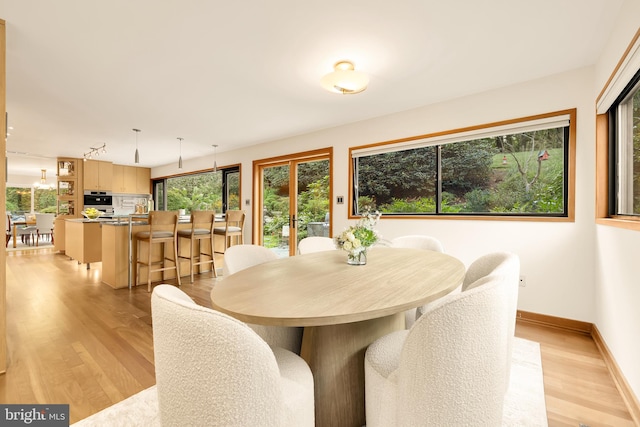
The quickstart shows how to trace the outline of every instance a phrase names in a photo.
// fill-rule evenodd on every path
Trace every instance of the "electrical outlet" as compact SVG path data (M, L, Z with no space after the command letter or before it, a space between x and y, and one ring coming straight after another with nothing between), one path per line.
M524 287L526 286L526 277L524 276L520 276L519 279L519 286Z

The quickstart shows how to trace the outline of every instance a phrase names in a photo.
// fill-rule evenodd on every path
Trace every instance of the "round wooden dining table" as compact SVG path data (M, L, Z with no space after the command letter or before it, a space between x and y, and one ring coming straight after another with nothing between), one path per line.
M365 423L364 394L364 354L368 345L383 335L404 328L404 311L423 305L449 293L461 284L465 273L464 263L449 255L426 250L382 247L369 249L367 265L348 265L346 252L336 250L308 254L271 261L251 267L224 278L216 283L211 292L212 307L247 323L283 326L304 327L301 355L308 363L314 376L316 426L362 427Z

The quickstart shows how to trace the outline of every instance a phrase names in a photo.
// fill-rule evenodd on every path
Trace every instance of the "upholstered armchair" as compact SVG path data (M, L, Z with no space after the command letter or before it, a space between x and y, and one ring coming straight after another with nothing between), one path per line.
M245 324L225 314L198 305L181 290L171 285L159 285L154 288L151 300L157 389L161 424L168 426L307 426L314 427L314 386L311 372L306 362L292 352L279 348L271 348Z
M483 276L461 293L451 294L430 305L410 330L394 332L375 341L365 352L366 427L391 426L422 426L501 425L506 378L509 321L509 282L499 275Z

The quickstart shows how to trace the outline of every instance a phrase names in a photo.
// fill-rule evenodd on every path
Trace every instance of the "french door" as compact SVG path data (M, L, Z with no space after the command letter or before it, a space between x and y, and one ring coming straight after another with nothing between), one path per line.
M281 257L296 255L298 241L307 236L331 236L331 168L332 148L325 149L254 161L254 191L257 191L254 218L257 218L255 230L254 240L276 252Z

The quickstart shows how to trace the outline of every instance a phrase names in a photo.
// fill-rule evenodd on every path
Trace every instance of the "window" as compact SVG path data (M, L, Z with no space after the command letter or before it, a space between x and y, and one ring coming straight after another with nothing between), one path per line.
M48 188L43 189L26 187L6 187L6 210L14 215L23 215L30 212L47 213L56 213L57 203L56 190Z
M640 123L640 30L638 30L603 88L596 101L596 222L600 224L635 230L640 230L640 131L638 127Z
M623 91L617 101L613 103L609 111L609 120L612 124L610 138L610 144L611 153L609 170L613 172L611 179L613 185L610 200L610 214L618 215L640 216L640 70Z
M193 210L204 210L211 209L222 213L229 209L240 209L239 166L216 170L216 172L206 171L154 180L154 198L157 204L156 208L160 210L174 210L185 209L188 214Z
M570 168L575 148L575 109L560 112L402 140L351 149L353 182L351 199L353 216L367 210L378 210L386 216L462 216L541 217L573 219L572 188L573 172Z

